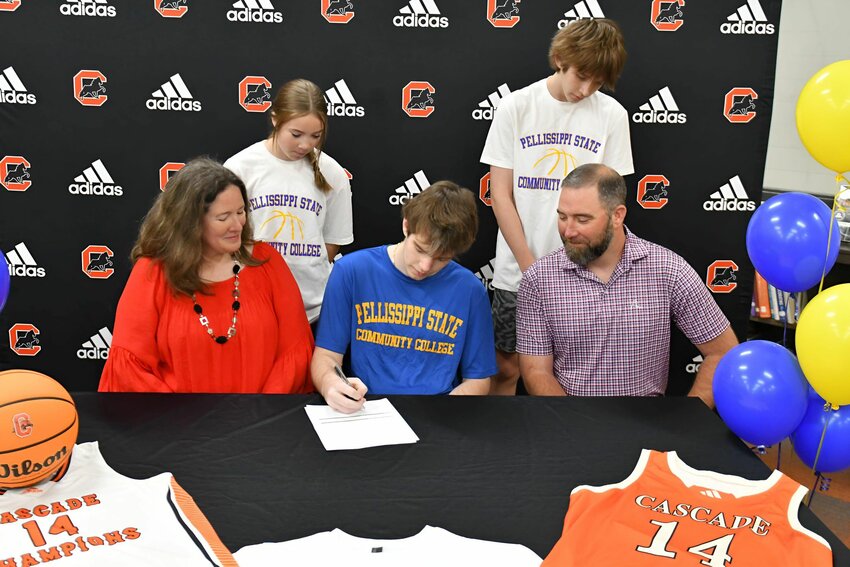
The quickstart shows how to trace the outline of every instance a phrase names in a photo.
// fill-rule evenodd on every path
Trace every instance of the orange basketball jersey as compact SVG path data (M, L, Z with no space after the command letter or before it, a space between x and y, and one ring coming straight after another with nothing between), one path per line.
M644 449L634 470L629 477L620 483L598 487L578 486L572 491L561 537L544 561L543 566L662 566L671 565L720 567L776 565L816 567L832 565L832 552L826 540L800 525L796 512L807 490L777 470L763 481L751 481L740 477L693 469L681 461L674 451L665 453Z

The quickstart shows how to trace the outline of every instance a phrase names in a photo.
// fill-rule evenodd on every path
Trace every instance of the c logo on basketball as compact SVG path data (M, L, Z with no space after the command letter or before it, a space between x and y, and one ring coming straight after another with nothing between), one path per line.
M33 425L28 414L24 413L19 413L12 416L14 434L21 438L29 437L33 431Z
M351 0L321 0L321 14L329 23L338 24L346 24L351 21L355 15L354 8Z
M187 0L154 0L154 9L162 16L168 18L181 18L188 10Z
M0 11L13 11L17 10L20 6L23 0L12 0L6 2L0 3Z
M85 106L102 106L108 99L105 83L107 82L106 76L98 70L81 70L73 77L74 91L75 99L81 104Z
M638 182L637 201L640 206L645 209L659 209L664 207L668 201L668 194L667 187L671 184L664 175L646 175Z
M487 0L487 19L494 27L501 28L513 28L520 20L518 3L522 0Z
M737 287L737 275L738 267L735 262L728 260L717 260L708 267L706 281L707 286L713 293L729 293Z
M685 6L685 0L652 0L650 23L659 31L677 31L684 23L681 7Z
M492 203L490 187L490 176L492 175L488 172L480 179L479 188L479 197L482 202L489 207L492 207Z
M91 279L108 279L114 272L113 263L112 259L114 255L110 248L102 245L90 245L82 251L81 256L82 272Z
M264 76L246 76L239 84L239 103L247 112L265 112L271 105L271 83Z
M724 101L724 115L731 123L747 123L754 119L756 115L756 106L754 101L758 99L758 95L752 88L746 87L735 87L726 94Z
M416 118L425 118L431 115L435 111L433 95L437 91L429 82L419 81L411 81L403 88L402 95L402 108L408 116Z
M167 162L159 169L159 186L161 191L164 191L168 182L173 175L185 166L185 163L181 162Z
M10 191L25 191L31 186L30 171L31 165L23 156L5 156L0 162L0 185Z
M20 356L34 356L38 354L41 349L39 336L40 332L38 328L31 324L27 323L15 323L9 330L9 342L11 350Z

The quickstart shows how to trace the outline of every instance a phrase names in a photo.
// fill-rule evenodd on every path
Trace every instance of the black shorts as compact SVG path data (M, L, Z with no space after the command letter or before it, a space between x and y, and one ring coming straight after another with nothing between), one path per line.
M516 353L516 311L517 293L496 288L495 287L493 296L491 309L494 327L495 346L497 350L507 353Z

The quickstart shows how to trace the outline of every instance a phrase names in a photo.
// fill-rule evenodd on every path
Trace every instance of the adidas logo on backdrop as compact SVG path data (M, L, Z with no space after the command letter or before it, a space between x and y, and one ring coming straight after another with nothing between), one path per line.
M573 9L564 12L564 19L558 21L557 25L558 29L562 29L574 21L581 19L605 18L605 16L597 0L581 0L574 5Z
M399 10L399 14L393 18L393 25L398 27L448 28L449 24L448 18L440 15L440 11L434 0L410 0L408 4Z
M738 8L736 12L727 17L727 21L720 26L721 32L725 34L771 35L775 32L774 25L769 22L758 0L747 0L743 5Z
M106 360L108 356L112 341L112 335L110 331L107 327L103 327L95 334L91 336L89 340L85 341L77 351L76 354L79 359Z
M719 190L711 194L708 200L704 201L703 208L708 211L754 211L756 207L755 201L750 200L738 175L729 179L729 182L721 186Z
M162 84L160 89L158 89L152 93L152 98L147 99L146 106L149 110L176 111L202 111L201 102L193 99L192 95L179 73L171 76L168 82Z
M233 4L233 8L227 12L227 20L234 22L273 23L283 23L283 14L275 9L270 0L239 0Z
M116 17L116 7L109 5L108 0L66 0L60 7L60 14L67 16L83 16L106 17Z
M419 170L414 176L406 181L405 184L395 189L395 193L388 198L390 204L397 205L402 205L409 199L414 197L430 186L431 184L422 170Z
M488 291L493 291L492 280L494 275L494 271L495 256L487 264L483 266L474 274L482 283Z
M353 117L363 117L365 114L365 110L362 106L358 105L355 99L344 80L341 79L334 84L334 86L326 90L324 94L325 100L327 104L327 111L329 116Z
M111 196L123 196L123 189L120 185L116 185L113 179L100 159L97 159L79 175L74 178L74 183L71 183L68 188L71 194L80 195Z
M0 73L0 102L16 104L36 104L36 97L33 93L28 93L26 88L13 68L9 66Z
M21 242L12 249L4 254L7 263L10 276L21 277L37 277L42 278L46 275L44 268L39 267L37 263L29 251L25 244Z
M686 114L681 112L676 102L673 97L669 87L666 86L659 90L658 94L652 96L647 103L640 106L638 112L633 113L632 118L635 123L683 124L686 122L687 118Z
M696 374L699 370L701 363L705 360L701 354L692 358L692 360L686 367L686 372L690 374Z
M509 87L504 83L498 87L496 92L491 93L485 100L479 103L477 108L471 113L474 120L492 120L495 111L502 99L511 93Z

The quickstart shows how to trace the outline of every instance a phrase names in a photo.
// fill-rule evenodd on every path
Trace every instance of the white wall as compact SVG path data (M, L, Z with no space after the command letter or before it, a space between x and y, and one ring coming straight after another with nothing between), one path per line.
M850 59L850 42L847 35L847 27L850 20L850 0L784 0L781 13L774 102L764 179L764 188L804 192L821 195L833 195L836 191L835 174L814 160L802 145L796 130L795 112L797 97L809 78L826 65L837 61ZM848 132L848 146L850 146L850 132Z

